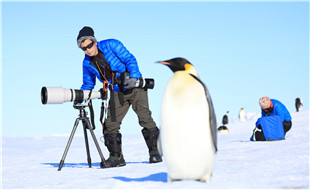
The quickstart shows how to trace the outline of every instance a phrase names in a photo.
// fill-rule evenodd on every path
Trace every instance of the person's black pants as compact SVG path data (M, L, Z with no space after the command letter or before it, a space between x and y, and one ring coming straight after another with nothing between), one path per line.
M283 126L285 134L291 129L292 125L292 121L283 121Z

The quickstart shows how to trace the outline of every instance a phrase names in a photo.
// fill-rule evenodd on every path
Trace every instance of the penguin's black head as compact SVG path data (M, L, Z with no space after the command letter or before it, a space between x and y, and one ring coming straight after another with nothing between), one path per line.
M173 72L186 70L186 66L185 65L187 64L192 65L189 61L184 58L178 57L176 58L175 58L169 60L163 61L159 61L156 63L161 63L168 66Z

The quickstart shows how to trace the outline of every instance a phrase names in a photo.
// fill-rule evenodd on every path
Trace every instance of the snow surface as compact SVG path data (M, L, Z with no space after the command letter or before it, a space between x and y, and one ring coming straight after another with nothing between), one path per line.
M61 171L57 171L59 162L61 158L68 140L68 136L30 137L2 137L2 189L51 189L99 189L151 189L215 189L224 188L297 189L309 189L309 110L292 114L293 120L293 128L288 132L285 141L259 142L253 142L249 141L256 120L259 116L258 114L248 113L246 122L242 123L236 118L230 120L228 125L229 134L218 134L218 145L219 149L210 184L196 181L185 181L167 182L167 171L164 162L156 164L148 164L148 153L142 135L123 136L123 151L127 165L119 168L99 169L100 158L91 138L88 134L93 167L89 169L86 159L86 153L83 136L75 136ZM106 148L100 140L100 130L96 128L95 132L105 158L109 155ZM82 130L81 123L77 130ZM198 146L193 143L193 147Z

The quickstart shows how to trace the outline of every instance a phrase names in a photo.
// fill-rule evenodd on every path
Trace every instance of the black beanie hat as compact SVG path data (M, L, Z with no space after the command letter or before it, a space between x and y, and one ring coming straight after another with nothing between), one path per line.
M79 31L79 34L77 38L77 44L80 49L81 47L82 40L83 42L85 39L89 39L93 41L93 42L97 42L96 38L95 38L93 29L91 27L85 26Z

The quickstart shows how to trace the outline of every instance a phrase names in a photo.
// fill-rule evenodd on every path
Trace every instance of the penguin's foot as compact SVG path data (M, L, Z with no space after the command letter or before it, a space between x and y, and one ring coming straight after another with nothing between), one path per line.
M207 173L207 174L199 180L202 182L210 183L210 178L212 174L211 173Z
M154 154L156 155L151 155L149 159L149 163L157 163L162 162L162 159L160 155L158 154Z
M174 179L168 176L167 180L168 178L168 182L181 181L183 180L179 179Z

